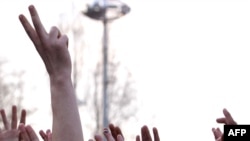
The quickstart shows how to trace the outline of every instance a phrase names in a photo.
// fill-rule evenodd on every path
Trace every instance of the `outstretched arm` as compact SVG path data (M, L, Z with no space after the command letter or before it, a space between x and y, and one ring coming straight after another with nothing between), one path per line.
M68 49L68 39L66 35L61 35L60 31L56 27L52 27L49 33L47 33L41 21L35 8L33 5L29 6L29 10L34 27L34 29L31 25L26 18L22 15L18 16L26 32L30 38L34 45L37 51L41 57L44 63L50 79L51 96L51 100L53 117L52 137L53 141L71 140L74 141L83 141L83 137L82 130L79 113L76 101L76 97L74 91L71 79L71 70L72 66L70 57Z

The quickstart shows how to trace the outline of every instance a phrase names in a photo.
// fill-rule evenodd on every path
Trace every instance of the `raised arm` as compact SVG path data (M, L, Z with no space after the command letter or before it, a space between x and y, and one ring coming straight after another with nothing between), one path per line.
M29 10L34 27L34 29L31 25L26 18L22 15L19 16L20 21L29 37L33 43L37 51L41 57L44 63L50 78L51 97L51 101L53 117L52 137L53 141L83 141L83 136L79 113L76 101L76 97L74 91L71 79L71 72L72 66L70 57L68 49L68 39L66 35L61 35L60 31L56 27L52 27L49 33L47 33L41 21L35 8L33 5L29 6Z

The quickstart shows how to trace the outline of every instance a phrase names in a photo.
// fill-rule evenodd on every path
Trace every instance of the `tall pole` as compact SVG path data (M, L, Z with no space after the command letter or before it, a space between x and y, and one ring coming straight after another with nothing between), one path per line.
M107 6L107 1L105 0L103 0L104 10L103 27L103 125L104 127L108 127L109 122L108 119L109 112L108 94L108 62L108 20L106 16Z
M97 20L101 20L103 24L103 127L108 127L109 121L108 116L109 118L109 107L108 88L109 83L108 74L108 33L108 24L111 19L112 21L126 14L130 11L130 8L125 4L117 0L117 2L120 2L119 5L114 4L110 6L108 3L108 0L95 0L95 1L94 5L90 6L88 6L88 8L87 12L83 12L83 14L93 19ZM115 17L109 17L107 16L107 12L108 8L116 8L121 9L116 12L121 12ZM103 5L100 5L100 1L104 2L103 3Z

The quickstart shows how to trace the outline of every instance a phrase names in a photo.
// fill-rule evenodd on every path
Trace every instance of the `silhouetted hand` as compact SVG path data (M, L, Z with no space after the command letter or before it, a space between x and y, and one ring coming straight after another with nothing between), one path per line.
M18 141L19 139L19 131L17 127L18 122L17 115L17 108L16 106L12 106L12 113L11 122L10 124L6 116L5 110L3 109L0 110L2 120L4 125L4 130L3 128L0 132L0 141ZM24 110L22 110L21 115L20 124L25 124L26 115L26 111Z
M50 130L49 129L45 132L42 130L41 129L39 133L40 135L44 141L52 141L52 134Z
M20 132L22 139L22 141L39 141L39 139L32 127L30 125L26 126L22 124L20 124L19 127Z
M231 125L237 125L237 124L234 119L233 119L231 115L228 111L227 109L223 109L223 111L224 117L220 118L218 118L217 117L216 122L220 124ZM223 136L224 138L223 132L220 132L222 131L218 128L212 128L212 131L214 135L215 140L218 141L224 141L224 140Z
M224 139L223 138L223 134L219 128L212 128L212 131L214 135L215 141L223 141Z
M150 134L149 130L147 126L143 126L141 129L141 139L139 135L136 136L136 141L142 141L140 140L145 141L152 141L152 138ZM153 129L154 141L160 141L160 140L157 128L154 127Z
M223 111L224 117L220 118L218 118L216 119L217 123L220 123L228 125L237 125L237 124L234 120L231 115L227 110L228 109L223 109Z
M34 27L34 29L23 14L19 16L20 21L29 37L33 43L37 51L41 57L44 63L48 73L51 76L57 77L66 76L71 76L71 68L72 66L70 56L68 49L68 37L65 35L61 35L61 34L57 27L53 26L48 34L40 20L39 16L34 6L32 4L30 7L29 5L29 10Z
M118 126L114 126L113 124L109 124L109 128L113 137L115 140L116 141L118 141L118 135L122 136L122 137L124 141L124 137L121 130Z
M123 137L119 134L118 136L117 134L117 139L115 140L115 139L112 135L108 128L104 128L103 133L103 134L107 140L107 141L124 141ZM104 141L103 137L100 135L96 135L94 136L95 140L96 141ZM91 141L95 141L92 139L88 140Z

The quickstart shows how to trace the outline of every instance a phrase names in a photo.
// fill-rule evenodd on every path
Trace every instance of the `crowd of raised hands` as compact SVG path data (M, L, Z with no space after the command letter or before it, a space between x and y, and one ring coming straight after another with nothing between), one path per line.
M28 36L33 43L45 66L49 76L50 84L52 115L52 130L49 129L45 131L41 130L39 133L40 137L45 141L83 141L83 135L79 112L78 109L71 79L71 75L72 67L70 55L68 49L68 39L66 35L62 35L57 27L52 27L48 33L45 29L34 6L32 5L28 7L33 25L29 22L25 16L21 14L19 17L21 23ZM0 111L3 124L3 128L0 129L0 141L39 141L39 136L30 125L26 125L26 111L22 110L19 123L18 120L17 107L13 105L11 120L7 119L4 109ZM110 124L109 127L103 129L103 135L96 135L88 141L102 141L105 139L108 141L124 141L124 137L120 128ZM135 141L160 141L160 139L157 128L153 128L153 137L151 137L149 128L146 126L142 126L140 135L136 136ZM224 108L223 112L225 117L217 119L217 122L228 125L237 125L228 111ZM223 141L223 132L218 128L213 128L212 131L216 141Z
M18 123L17 107L13 105L12 109L12 113L10 123L9 120L8 120L4 109L1 109L0 114L1 112L1 116L3 123L3 127L0 131L0 141L39 141L39 137L38 136L30 125L25 125L26 117L26 111L22 110L20 118L20 122ZM109 127L103 129L103 134L107 141L124 141L124 137L121 130L118 126L114 126L113 124L109 124ZM143 126L141 129L141 135L137 135L135 140L138 141L153 141L149 130L147 126ZM54 139L52 133L49 129L45 132L42 130L38 131L41 138L45 141L59 140L55 138ZM160 141L160 140L157 129L153 127L153 133L154 141ZM95 135L93 139L89 139L89 141L104 141L104 139L102 135ZM69 129L64 133L68 135L68 136L72 136L72 138L76 138L71 135L66 133ZM83 136L76 140L81 140L83 141ZM61 136L65 136L62 133ZM52 132L56 132L55 130ZM81 129L80 132L82 132Z

